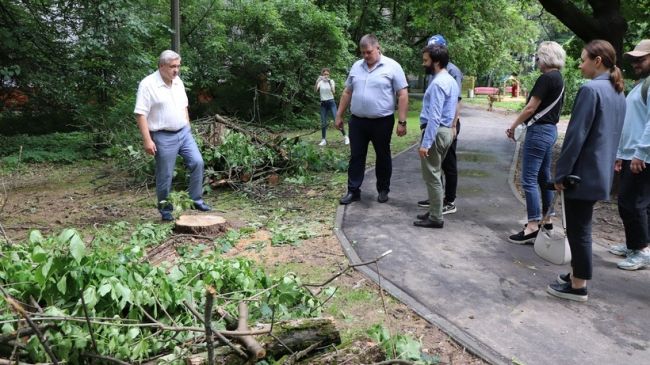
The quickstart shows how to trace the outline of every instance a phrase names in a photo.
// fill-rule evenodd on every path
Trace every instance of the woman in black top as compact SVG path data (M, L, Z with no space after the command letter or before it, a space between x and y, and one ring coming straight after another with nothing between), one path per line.
M540 44L535 57L536 62L542 73L531 90L527 103L523 111L506 131L508 138L514 139L514 129L523 122L528 124L522 150L521 184L525 194L528 222L522 231L509 237L509 241L519 244L533 243L537 235L543 216L548 212L553 196L553 192L542 187L551 180L550 168L552 159L552 150L557 138L557 124L559 120L563 102L563 95L564 83L560 70L564 67L566 54L562 47L557 42L547 41ZM550 228L550 222L544 222Z

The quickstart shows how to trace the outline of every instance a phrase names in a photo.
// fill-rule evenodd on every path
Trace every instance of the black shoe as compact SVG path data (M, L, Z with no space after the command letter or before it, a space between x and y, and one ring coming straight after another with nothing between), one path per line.
M508 240L512 243L524 245L530 243L534 243L535 239L538 234L539 230L533 232L527 235L524 234L525 230L523 230L518 233L510 236Z
M428 199L426 200L418 201L417 204L419 207L423 207L427 208L430 207L429 201Z
M543 225L543 228L546 230L553 230L553 224L551 223L547 223ZM526 223L524 226L524 228L526 228L528 224Z
M443 228L444 224L444 221L438 222L437 222L430 220L427 216L427 218L422 220L416 221L413 222L413 225L417 227L432 228Z
M390 192L383 190L385 191L380 191L378 194L377 201L380 203L384 203L388 201L388 193Z
M420 214L415 217L420 220L424 220L428 219L430 214L428 213L430 212L425 212L427 213Z
M161 217L162 221L167 222L175 221L171 211L164 211L162 212L161 213Z
M559 274L556 279L556 280L558 284L562 284L571 283L570 273L566 273L568 274Z
M588 292L586 287L582 288L572 288L571 283L560 284L558 283L552 283L547 286L547 292L551 295L559 298L582 302L587 301L588 297Z
M341 205L342 204L345 205L349 204L354 201L359 201L360 199L360 194L358 193L349 192L339 200Z
M195 202L193 206L194 206L194 209L204 212L211 211L212 208L208 205L203 202L199 203L197 203Z

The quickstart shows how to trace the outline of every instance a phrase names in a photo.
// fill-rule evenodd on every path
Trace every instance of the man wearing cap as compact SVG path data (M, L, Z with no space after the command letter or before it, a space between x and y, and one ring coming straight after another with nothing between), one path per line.
M343 115L350 105L351 118L349 122L350 156L347 194L340 199L341 205L360 200L360 188L363 182L368 144L372 142L376 155L376 164L375 171L377 180L378 202L385 203L388 199L392 169L392 160L390 146L391 136L395 121L394 117L396 98L398 106L398 126L395 134L402 136L406 134L406 121L408 106L408 84L402 67L394 60L381 54L380 47L376 36L369 34L362 36L359 44L363 59L356 61L350 69L340 101L335 123L340 130L343 126Z
M423 98L420 119L421 125L424 125L420 147L418 151L421 161L421 167L423 179L427 187L428 199L430 203L428 212L417 216L418 220L413 222L414 226L429 228L443 228L443 193L441 177L441 163L453 141L452 125L455 118L460 90L454 78L450 76L446 69L449 58L447 48L441 45L431 44L422 51L423 63L426 73L435 75L433 80L427 88Z
M445 183L444 186L445 193L443 203L442 214L449 214L457 212L457 208L455 204L456 194L458 181L457 162L456 148L457 144L457 138L460 131L460 122L459 118L461 95L459 93L455 116L452 125L452 131L453 141L442 161L442 168ZM446 69L450 76L454 78L457 83L460 91L462 87L463 74L457 66L450 62L448 62ZM447 48L447 41L442 35L436 34L429 38L427 45L440 45ZM418 201L418 206L429 208L429 199ZM421 123L420 128L423 130L427 126ZM429 76L428 81L429 85L433 78Z
M135 109L136 120L143 139L143 146L146 153L155 156L155 170L156 192L158 203L158 208L164 222L174 220L172 213L173 207L167 199L171 189L172 177L174 170L177 155L183 157L187 168L190 172L189 191L190 198L194 201L194 208L204 212L212 209L202 200L202 192L204 165L202 156L192 135L189 123L188 100L183 83L178 76L181 62L181 57L175 51L167 50L161 53L158 64L158 70L146 77L140 82L137 93Z
M618 200L619 213L622 219L625 231L625 244L611 246L608 252L627 258L616 265L621 269L628 270L637 270L650 265L650 249L647 245L650 241L650 172L646 166L650 161L650 103L648 97L650 82L650 39L644 39L632 51L625 53L635 73L640 79L638 83L629 93L626 98L626 115L617 153L617 159L615 165L615 170L620 173L620 182Z

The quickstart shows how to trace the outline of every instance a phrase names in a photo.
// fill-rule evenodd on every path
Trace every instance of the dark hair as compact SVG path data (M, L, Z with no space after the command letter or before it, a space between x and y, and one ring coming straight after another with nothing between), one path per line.
M443 68L447 67L449 60L449 54L447 49L448 48L438 44L431 44L422 49L422 53L428 53L433 63L438 62L440 67Z
M323 68L321 71L321 75L325 72L330 72L330 69L328 68Z
M608 41L597 39L598 40L593 40L583 47L589 58L593 60L597 57L601 57L602 64L610 70L610 81L617 92L621 93L624 89L624 85L623 76L620 69L616 65L616 52L614 48Z

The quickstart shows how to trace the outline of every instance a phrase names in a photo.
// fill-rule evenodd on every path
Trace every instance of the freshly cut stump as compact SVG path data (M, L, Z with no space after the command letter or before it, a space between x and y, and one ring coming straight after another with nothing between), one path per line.
M174 230L177 233L195 234L204 235L215 235L226 231L227 225L226 221L223 217L215 215L182 215L176 220Z

